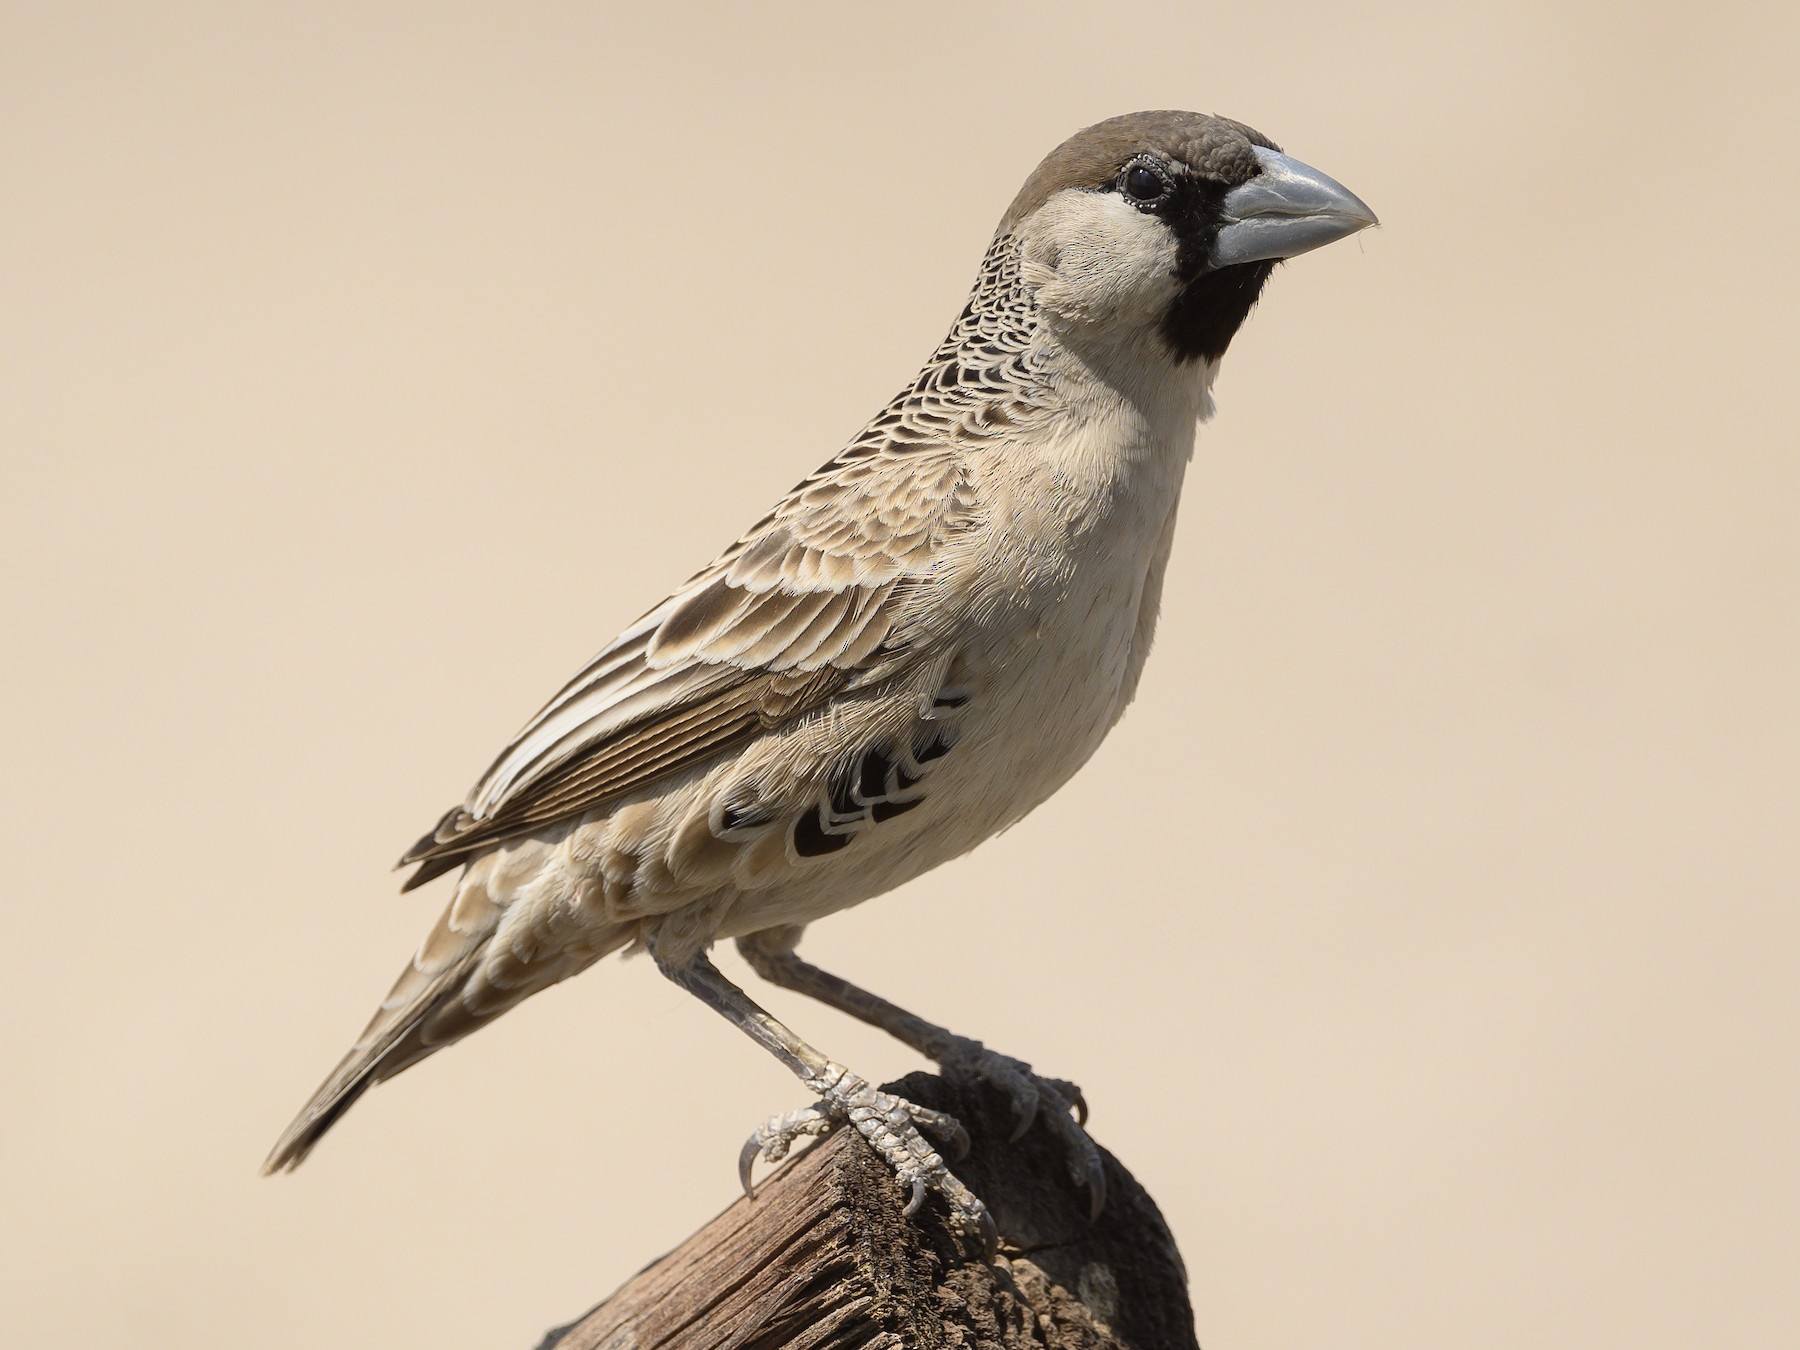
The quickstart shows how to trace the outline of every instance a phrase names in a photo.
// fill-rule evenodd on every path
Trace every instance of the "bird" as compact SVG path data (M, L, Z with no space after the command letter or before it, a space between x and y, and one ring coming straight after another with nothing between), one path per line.
M945 1161L968 1142L953 1118L882 1091L780 1023L712 964L711 947L734 939L754 974L883 1028L924 1057L1004 1091L1020 1131L1041 1120L1067 1144L1070 1171L1100 1209L1105 1189L1078 1088L912 1014L800 958L805 925L881 894L978 846L1044 802L1088 760L1134 698L1155 631L1181 490L1221 360L1278 263L1379 223L1356 195L1240 121L1179 110L1113 116L1071 135L1030 173L998 222L965 305L915 378L852 439L713 561L619 633L520 730L460 803L404 854L405 890L455 872L450 901L361 1035L272 1148L264 1173L294 1168L364 1092L611 953L638 952L790 1068L812 1100L757 1127L738 1161L746 1192L756 1158L778 1162L798 1140L853 1127L893 1169L909 1216L936 1195L953 1231L994 1243L993 1217Z

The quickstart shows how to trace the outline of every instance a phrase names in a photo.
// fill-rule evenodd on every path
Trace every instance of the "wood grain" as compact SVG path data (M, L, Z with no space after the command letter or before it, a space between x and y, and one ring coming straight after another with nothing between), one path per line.
M742 1199L573 1324L548 1333L538 1350L907 1350L936 1347L993 1350L1197 1350L1182 1262L1155 1204L1124 1168L1107 1154L1108 1202L1098 1221L1087 1221L1087 1196L1072 1183L1060 1151L1042 1130L1011 1143L1012 1119L1006 1102L983 1089L916 1073L887 1090L957 1115L972 1136L973 1148L955 1170L992 1208L1001 1234L1000 1256L991 1264L957 1246L929 1205L916 1223L901 1216L902 1197L888 1170L855 1133L840 1130L767 1178L754 1202Z

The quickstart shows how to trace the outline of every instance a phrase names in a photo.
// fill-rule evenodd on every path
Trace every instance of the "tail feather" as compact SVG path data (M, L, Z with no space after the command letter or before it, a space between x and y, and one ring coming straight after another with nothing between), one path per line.
M446 1005L459 1002L458 995L480 957L479 948L452 969L434 979L414 997L396 1007L392 994L354 1045L285 1130L261 1167L265 1176L297 1167L321 1138L370 1087L406 1069L479 1024L470 1020L457 1035L426 1040L426 1030ZM396 984L394 994L399 994L417 977L417 966L411 966Z
M585 968L599 958L626 945L629 936L618 928L596 932L583 919L580 934L564 933L572 942L495 941L508 906L491 899L479 868L469 870L457 894L356 1043L279 1138L261 1168L264 1175L294 1168L364 1092L471 1032L530 995Z

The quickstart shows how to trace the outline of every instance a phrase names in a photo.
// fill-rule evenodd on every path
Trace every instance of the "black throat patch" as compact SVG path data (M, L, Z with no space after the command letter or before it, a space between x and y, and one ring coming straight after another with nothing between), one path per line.
M1276 263L1274 259L1239 264L1217 270L1201 270L1188 281L1162 321L1161 334L1181 363L1199 359L1217 363L1253 308Z

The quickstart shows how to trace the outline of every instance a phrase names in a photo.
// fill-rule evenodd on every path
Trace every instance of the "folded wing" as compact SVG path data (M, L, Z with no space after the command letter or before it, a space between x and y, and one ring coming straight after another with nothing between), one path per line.
M407 889L458 865L490 844L608 804L819 708L837 694L882 677L924 653L929 640L907 622L917 588L933 586L945 544L973 524L975 507L956 454L947 448L909 443L901 450L860 443L806 480L723 556L619 636L541 710L504 750L466 799L402 857L401 865L420 864Z

